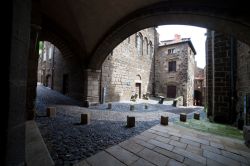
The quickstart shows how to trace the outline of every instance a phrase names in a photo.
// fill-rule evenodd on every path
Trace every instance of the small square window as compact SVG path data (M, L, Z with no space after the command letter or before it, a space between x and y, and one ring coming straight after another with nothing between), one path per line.
M176 51L173 47L172 49L168 49L168 54L172 54L177 52Z

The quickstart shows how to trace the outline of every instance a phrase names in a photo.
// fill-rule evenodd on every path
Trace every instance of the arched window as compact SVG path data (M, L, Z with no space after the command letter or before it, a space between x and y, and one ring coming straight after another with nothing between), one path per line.
M136 44L138 55L142 55L143 53L143 37L141 33L139 33L141 32L137 33L136 38Z
M148 55L148 40L146 36L144 40L144 45L145 51L143 51L147 54L145 55Z
M151 41L149 41L149 54L152 59L154 51L153 49L153 46Z

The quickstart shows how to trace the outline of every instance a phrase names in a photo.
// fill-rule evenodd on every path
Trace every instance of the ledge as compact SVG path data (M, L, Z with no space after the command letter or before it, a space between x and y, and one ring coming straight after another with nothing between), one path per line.
M26 162L27 166L35 166L33 165L40 166L54 166L54 162L51 157L47 148L46 144L45 144L38 128L35 122L36 121L31 120L26 122L25 149L25 154Z

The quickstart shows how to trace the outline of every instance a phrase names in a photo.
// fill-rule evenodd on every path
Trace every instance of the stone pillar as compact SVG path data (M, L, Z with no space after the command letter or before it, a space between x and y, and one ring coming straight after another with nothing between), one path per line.
M7 88L9 93L6 97L9 101L7 102L8 106L8 111L6 111L7 116L1 116L2 127L3 125L5 130L2 130L3 138L1 135L1 142L3 146L1 150L6 162L2 165L25 165L25 128L26 110L27 76L28 56L30 40L30 30L31 0L26 0L20 1L14 0L16 1L11 1L12 5L11 16L8 16L13 19L9 22L13 24L5 33L10 36L5 42L11 46L5 48L7 52L5 57L9 59L9 64L7 59L4 63L9 65L8 70L9 78L5 80L9 83ZM11 12L6 12L6 17ZM8 22L7 22L5 26L8 26Z
M36 96L37 78L37 68L38 64L39 52L38 54L39 46L38 35L41 28L40 26L33 24L31 24L30 43L29 53L28 62L28 73L27 86L26 105L27 109L26 118L27 120L31 120L34 119L35 115L35 102Z
M236 96L235 86L236 74L235 68L237 61L235 60L237 55L236 50L236 46L235 39L228 35L217 32L208 32L207 47L207 53L206 57L207 61L207 85L208 91L207 95L208 109L208 117L212 117L215 122L222 123L229 123L231 124L235 122L236 118L235 100Z
M99 103L100 87L100 76L101 70L96 70L86 69L84 73L84 78L85 76L84 83L84 100L88 100L91 103Z

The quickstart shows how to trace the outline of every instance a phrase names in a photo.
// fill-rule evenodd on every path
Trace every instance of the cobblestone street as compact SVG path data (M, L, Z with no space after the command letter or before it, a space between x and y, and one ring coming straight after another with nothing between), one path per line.
M184 112L188 113L189 118L193 117L193 112L198 111L202 113L202 107L190 108L175 108L169 105L164 105L149 103L149 109L145 111L143 102L137 102L135 111L129 111L129 102L119 103L118 102L114 103L111 110L107 109L107 104L100 105L87 108L81 107L81 103L54 91L40 85L37 86L37 98L36 102L37 112L36 122L40 130L44 140L56 165L71 165L95 154L100 151L124 141L158 124L161 115L168 115L171 121L179 118L179 113ZM57 112L55 118L49 118L45 116L45 109L49 106L56 106ZM136 126L133 128L126 128L126 115L132 115L136 117ZM90 114L91 121L89 125L80 125L80 115L87 112Z

